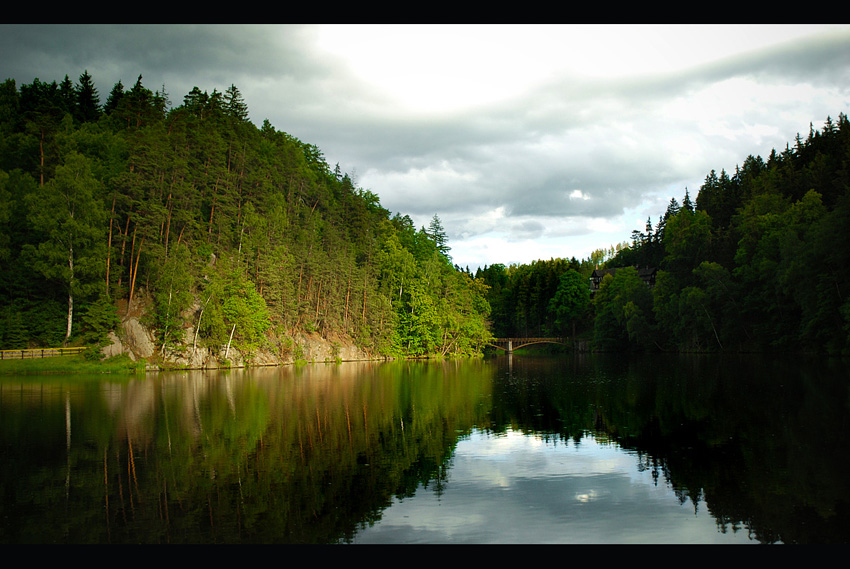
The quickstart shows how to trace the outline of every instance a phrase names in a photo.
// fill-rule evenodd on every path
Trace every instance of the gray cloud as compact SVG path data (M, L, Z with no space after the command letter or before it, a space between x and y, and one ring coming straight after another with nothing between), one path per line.
M465 45L460 55L472 65L488 63L492 38L498 38L516 60L491 82L511 95L440 111L413 111L347 61L320 46L320 30L312 26L242 25L16 25L0 25L0 75L19 81L75 79L87 68L104 98L118 79L130 85L140 73L149 89L165 86L175 106L195 86L208 91L239 86L255 124L268 118L274 126L320 148L330 164L355 173L358 183L378 194L384 206L426 222L437 212L453 240L500 234L506 240L590 234L602 219L622 237L600 236L596 247L628 239L634 219L659 216L671 195L681 199L686 186L694 197L709 170L732 169L751 153L765 156L774 148L782 148L795 134L849 109L850 37L847 26L802 37L808 29L748 27L638 27L635 41L658 44L660 58L708 40L720 50L744 37L777 32L797 37L784 43L771 38L764 47L710 57L704 49L693 65L670 65L658 71L610 75L566 67L539 75L527 88L517 89L511 73L525 46L509 26L490 31L484 42ZM578 51L557 53L561 62L576 63L603 54L611 61L643 62L627 51L607 54L608 30L596 26ZM409 30L422 41L445 31L399 29L385 49L393 50ZM421 67L414 89L430 86L435 71ZM565 248L563 256L582 256L589 246L572 241ZM543 28L539 34L576 32L577 28ZM448 82L436 91L443 96L459 86ZM538 51L527 54L530 59L547 55Z

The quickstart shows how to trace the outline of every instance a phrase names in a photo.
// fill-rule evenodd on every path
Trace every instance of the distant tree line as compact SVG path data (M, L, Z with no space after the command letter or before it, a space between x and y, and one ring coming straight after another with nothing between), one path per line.
M569 272L579 274L580 290L587 293L589 281L583 275L589 276L589 261L579 262L576 258L568 259L536 260L529 264L495 264L481 268L476 273L476 280L483 280L488 286L488 298L491 308L492 331L495 337L538 337L559 336L571 329L571 323L559 319L558 308L552 302L558 294L563 276Z
M374 193L358 187L349 175L329 166L320 150L264 122L259 128L249 121L247 106L235 84L223 92L194 89L173 109L164 88L153 92L143 85L141 75L129 90L118 81L102 104L92 77L85 71L77 81L20 84L10 79L0 85L0 348L18 348L78 343L96 346L144 298L151 304L144 317L155 332L159 350L178 349L190 325L199 331L193 342L212 347L236 346L247 352L263 347L283 354L292 349L291 335L303 331L346 336L373 354L405 356L474 354L480 352L489 335L486 323L489 310L484 283L452 266L445 232L436 215L428 228L416 229L410 217L385 210Z
M850 125L844 113L835 122L829 117L820 131L811 126L807 138L799 136L781 152L772 151L767 160L750 155L733 174L709 172L694 201L686 190L681 205L674 197L654 225L649 218L643 231L634 230L629 245L598 251L586 262L554 260L509 267L498 265L483 268L481 275L490 286L493 325L496 335L543 335L563 331L565 303L553 299L573 298L569 303L584 302L584 310L571 310L582 334L599 350L732 351L800 351L840 354L850 353L850 176ZM603 277L600 289L586 300L577 300L558 287L578 287L560 282L560 274L573 269L588 283L592 270L619 268ZM639 277L638 268L657 268L654 287Z

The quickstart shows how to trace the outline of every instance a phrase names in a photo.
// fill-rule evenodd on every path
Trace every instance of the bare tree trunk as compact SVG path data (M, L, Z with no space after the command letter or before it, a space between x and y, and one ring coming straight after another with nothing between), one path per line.
M132 257L131 260L131 271L132 275L130 288L130 292L128 302L127 314L129 314L133 297L138 269L139 260L144 241L144 236L142 238L139 249L137 253L136 259L135 266L132 265ZM135 237L135 230L134 235Z
M231 345L233 335L234 335L236 324L234 324L229 338L225 353L225 359L227 359L229 354L229 350Z
M114 195L113 198L112 207L110 215L108 238L107 254L106 265L106 279L105 283L106 287L106 295L108 299L110 295L109 292L110 265L111 255L111 249L112 233L114 214L116 199Z
M220 179L220 175L218 175L213 190L213 199L211 207L210 217L208 227L208 235L207 240L209 243L211 239L211 235L213 224L214 215L217 199L217 190Z
M119 263L119 272L118 281L117 285L119 289L121 288L123 275L123 265L128 234L131 215L128 212L127 220L125 225L125 229L123 233L121 249L121 253ZM135 235L135 228L134 230L134 237ZM120 232L120 225L119 230Z
M173 206L172 201L172 195L170 192L167 201L167 218L165 230L164 241L164 257L166 261L168 258L168 243L170 232L170 228L172 213Z
M346 295L344 314L344 319L343 324L347 329L349 307L349 303L351 284L351 270L349 273Z
M320 278L317 294L316 307L315 319L318 321L319 310L319 306L321 297L322 282Z
M260 277L259 269L260 259L260 248L258 247L257 249L255 263L255 278L257 282L259 289L258 293L262 296L264 288L264 284Z
M172 272L171 284L170 282L168 304L166 310L166 318L170 318L170 308L172 299L173 285L173 274ZM161 347L161 354L165 355L163 354L166 348L167 342L167 336L169 325L167 320L162 336L163 341Z
M69 256L68 260L70 273L69 286L68 305L67 326L65 339L62 345L67 345L72 332L73 312L73 288L74 273L73 250L73 245L69 235Z
M363 297L362 310L361 321L365 323L365 319L367 300L367 293L368 275L367 271L364 276L364 286Z
M701 304L706 314L709 319L711 325L717 342L722 351L723 347L718 334L715 327L713 323L713 321L708 311L705 306Z
M206 306L209 302L211 298L212 294L211 294L203 305L198 318L195 331L193 342L193 349L192 353L194 356L196 349L197 339L199 331L201 319Z
M40 186L44 186L44 129L40 129L39 151L40 155Z

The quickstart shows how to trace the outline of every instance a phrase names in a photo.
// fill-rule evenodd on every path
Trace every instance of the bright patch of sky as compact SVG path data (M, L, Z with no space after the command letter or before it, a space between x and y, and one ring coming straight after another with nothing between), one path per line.
M819 31L823 26L721 26L701 25L683 26L571 25L445 25L328 25L320 27L317 46L345 62L353 74L410 109L425 112L441 112L485 105L521 95L537 85L560 76L601 79L663 73L694 67L744 51L770 46Z
M818 107L833 115L846 109L846 90L763 73L770 65L770 51L825 30L823 26L677 26L320 26L316 45L335 58L370 92L380 93L395 112L428 117L435 122L417 126L427 133L443 129L449 120L468 127L466 134L452 138L429 159L423 153L396 162L392 169L368 168L359 181L378 190L388 208L408 213L421 226L437 212L447 228L456 263L478 266L494 262L529 262L535 258L588 256L592 250L628 240L632 229L643 229L647 217L657 220L672 197L681 200L687 187L693 199L709 170L732 170L750 154L768 154L774 145L787 143L812 120L812 101L820 100ZM748 64L748 60L766 58L767 64ZM451 141L466 153L461 158Z

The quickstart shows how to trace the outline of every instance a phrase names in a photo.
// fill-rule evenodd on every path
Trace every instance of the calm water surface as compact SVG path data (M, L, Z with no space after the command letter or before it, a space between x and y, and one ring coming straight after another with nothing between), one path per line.
M208 372L166 373L132 377L0 377L0 543L847 543L850 539L850 495L845 456L850 432L850 379L847 362L739 357L695 357L516 356L471 361L363 363Z

